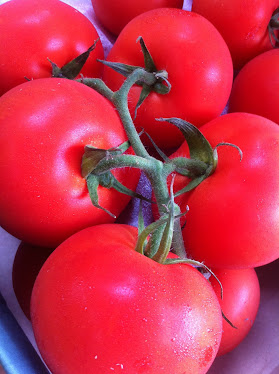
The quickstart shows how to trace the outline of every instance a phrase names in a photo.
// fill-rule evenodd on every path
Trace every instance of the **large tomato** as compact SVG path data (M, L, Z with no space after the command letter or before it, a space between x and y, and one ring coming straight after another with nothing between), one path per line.
M0 95L7 91L13 87L26 81L26 79L33 79L46 77L50 77L52 69L48 58L61 67L87 50L99 37L95 28L91 22L82 14L72 7L58 0L14 0L0 5L0 62ZM89 57L81 72L84 76L97 77L101 75L102 69L102 65L95 60L98 58L103 58L103 48L99 39L94 50Z
M91 0L95 13L100 22L111 32L118 35L123 28L127 23L138 15L147 11L158 8L167 7L182 8L183 4L183 0L143 0L139 1L113 0Z
M222 284L223 290L223 297L221 300L220 286L216 279L211 276L210 281L218 297L222 310L225 315L236 328L233 327L223 318L223 330L221 342L217 355L218 356L228 353L241 343L247 335L252 327L256 317L260 301L260 287L257 275L253 268L248 268L246 269L231 270L217 269L212 269L214 273Z
M162 8L149 11L138 16L126 25L118 37L106 60L144 67L144 59L140 44L137 40L141 35L158 70L167 70L171 89L169 93L164 95L152 91L138 110L135 123L139 129L144 128L159 147L164 149L177 147L182 143L183 137L176 127L168 123L158 122L155 118L166 117L179 117L199 126L219 115L225 107L231 90L233 69L229 50L220 34L211 23L201 16L185 10ZM118 89L124 80L123 76L109 68L105 67L103 76L106 83L114 90ZM141 90L141 86L135 85L131 90L128 101L133 118L135 109Z
M54 248L73 233L85 227L100 223L112 222L113 218L103 211L93 206L89 196L85 180L81 175L81 161L85 145L89 144L95 147L107 149L118 146L127 139L121 122L114 108L107 100L94 90L78 82L60 78L43 78L24 83L14 88L2 96L0 100L1 156L0 209L0 219L2 227L13 235L28 243ZM129 197L103 187L99 187L99 204L118 216L127 204ZM120 182L133 190L137 185L139 173L135 170L124 169L117 169L114 174Z
M250 0L246 1L240 0L193 0L192 7L192 11L200 14L212 22L222 35L227 43L231 53L235 68L239 69L247 62L257 55L273 48L269 35L268 26L274 11L279 7L279 0Z
M279 162L279 128L277 124L263 117L246 113L231 113L220 117L203 126L201 131L213 147L222 142L231 143L239 147L243 153L243 157L241 161L239 151L228 145L218 146L218 165L213 174L206 179L191 192L186 195L184 204L188 204L189 210L186 216L186 224L183 230L183 235L187 251L195 260L204 261L208 266L217 268L236 268L253 267L265 264L279 258L279 217L279 170L277 166Z
M218 350L221 337L222 321L219 302L209 282L195 268L184 264L166 265L160 264L134 251L138 231L131 226L117 224L97 225L83 230L69 238L54 251L42 267L34 285L31 302L31 318L36 340L42 356L53 374L74 374L78 373L101 374L110 372L132 374L147 373L152 374L167 373L195 374L206 373Z
M279 82L278 78L279 74L279 50L277 49L276 49L263 53L247 63L238 74L234 82L230 99L229 110L231 112L245 112L257 114L265 117L279 124Z

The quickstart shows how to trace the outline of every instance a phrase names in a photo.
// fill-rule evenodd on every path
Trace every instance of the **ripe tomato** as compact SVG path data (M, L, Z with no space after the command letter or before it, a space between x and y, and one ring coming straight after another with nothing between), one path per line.
M12 273L13 288L18 302L23 312L28 319L30 319L30 305L31 295L34 283L37 276L42 266L51 253L52 253L53 249L40 247L31 245L27 243L21 242L18 248L14 259Z
M132 226L116 224L108 224L91 227L77 233L60 245L51 255L43 266L34 285L31 302L31 318L36 340L43 358L53 373L58 374L64 373L71 374L82 373L103 374L111 371L130 374L149 373L180 373L195 374L206 373L218 350L221 335L222 321L219 302L209 282L193 266L182 264L162 265L134 251L138 231Z
M264 53L256 57L244 66L238 74L233 84L229 107L229 112L245 112L257 114L265 117L279 124L279 82L277 78L279 75L279 53L278 48Z
M183 138L179 130L171 124L156 121L155 118L166 117L177 117L185 119L198 126L218 116L225 107L231 90L233 69L229 51L223 39L213 25L204 18L192 12L176 9L161 8L149 11L140 15L127 24L118 37L109 54L107 60L139 66L144 66L144 60L138 37L142 36L158 70L167 70L169 79L172 87L168 94L162 95L153 91L138 109L135 124L140 129L144 128L161 149L168 149L177 147L182 143ZM105 66L103 79L113 90L117 90L124 80L123 76L109 68ZM141 90L140 86L136 85L131 89L128 100L133 118L135 109Z
M225 40L230 50L234 64L235 69L239 69L247 62L257 55L273 48L269 38L268 26L273 13L279 6L279 0L250 0L246 1L240 0L193 0L192 6L192 10L208 19L219 31Z
M220 117L203 126L200 130L214 148L221 142L233 143L243 151L243 158L240 162L240 155L238 151L230 146L218 146L218 164L215 172L189 193L185 197L189 210L186 216L186 223L183 234L187 252L196 260L202 261L210 267L219 268L237 268L254 267L268 263L279 257L279 223L278 219L279 211L279 170L275 165L279 165L279 128L277 124L263 117L246 113L231 113Z
M138 15L145 12L153 9L166 7L171 8L182 8L183 4L183 0L144 0L138 1L112 0L91 0L95 13L100 22L112 33L118 35L123 28L127 23Z
M0 219L2 227L13 235L26 242L41 246L54 248L69 236L82 228L100 223L112 222L113 218L103 211L93 206L89 196L85 180L81 175L81 161L85 145L89 144L95 147L107 149L118 146L127 139L121 122L113 106L103 97L92 89L78 82L60 78L44 78L27 82L14 88L0 98L0 118L1 136L0 145L2 161L0 167L2 177L0 185ZM118 216L131 198L112 189L99 187L99 204ZM139 171L124 169L114 171L117 179L131 189L135 189L139 178Z
M0 62L0 79L1 83L0 88L0 95L7 91L13 87L26 81L25 77L32 79L50 77L52 69L48 58L61 67L87 50L99 37L95 28L91 22L82 14L69 5L57 0L14 0L0 5ZM102 65L95 60L98 58L103 59L103 48L100 41L98 41L95 48L91 53L81 72L84 76L95 77L100 77L102 70Z
M220 356L229 352L239 345L249 332L255 320L259 306L260 300L260 288L257 274L253 268L249 268L247 269L230 270L218 269L212 269L212 270L222 284L223 290L223 299L221 299L220 286L214 277L210 276L210 281L218 297L222 310L225 315L236 328L234 328L223 318L223 330L220 347L217 356Z

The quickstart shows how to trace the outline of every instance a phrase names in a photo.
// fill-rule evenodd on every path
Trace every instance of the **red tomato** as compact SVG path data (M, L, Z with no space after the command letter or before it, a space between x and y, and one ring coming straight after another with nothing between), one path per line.
M144 66L143 54L137 38L142 36L158 70L167 70L172 87L169 93L164 95L152 92L138 109L135 123L139 130L144 128L161 149L178 147L182 142L183 138L179 130L174 126L168 123L155 121L156 118L165 117L177 117L185 119L198 126L214 118L220 114L226 105L231 89L233 71L231 58L226 44L214 26L204 18L196 14L185 10L163 8L150 11L140 15L134 19L123 29L109 53L107 60L139 66ZM110 68L104 67L104 81L114 90L118 90L125 78ZM128 101L132 115L132 117L142 88L136 85L131 89Z
M22 310L27 318L30 319L30 305L31 295L34 283L37 276L42 266L51 253L52 253L53 249L40 247L21 242L18 248L14 259L12 273L13 288L18 302Z
M243 68L238 74L234 82L230 100L229 111L232 112L245 112L257 114L265 117L279 124L279 81L277 77L279 76L279 53L278 48L264 53L256 57L244 66Z
M2 161L0 167L2 177L0 185L0 219L2 227L13 235L26 242L41 246L54 248L73 233L85 227L101 223L113 222L113 218L103 211L93 206L89 196L85 180L81 175L81 161L85 145L89 144L95 147L107 149L120 145L127 139L121 122L113 106L102 96L92 89L78 82L60 78L45 78L27 82L14 88L0 98L0 118L1 136L0 145ZM130 200L129 196L99 186L99 204L118 216ZM115 171L116 178L130 189L136 189L140 172L123 168Z
M279 257L279 219L279 170L276 166L279 162L279 128L277 124L263 117L246 113L231 113L220 117L203 126L201 131L213 147L222 141L237 145L243 151L243 158L240 162L240 155L238 151L230 146L218 146L218 163L216 171L185 197L189 210L186 216L186 227L182 230L187 252L196 260L202 261L210 267L219 268L237 268L254 267L268 263Z
M216 279L212 276L210 277L210 281L218 297L222 310L225 315L236 328L234 328L223 318L223 330L220 347L217 356L219 356L227 353L234 349L246 336L250 330L255 320L259 306L260 300L260 288L257 275L254 269L250 268L250 269L231 270L217 269L212 269L212 270L222 284L223 290L223 299L221 299L220 286Z
M138 231L130 225L108 224L87 228L72 236L58 247L44 264L38 276L33 289L31 304L31 318L37 343L43 358L53 373L58 374L64 373L71 374L82 373L102 374L111 372L132 374L147 373L153 374L164 373L180 373L195 374L206 373L218 350L221 335L222 321L219 302L209 282L193 266L182 264L162 265L134 251Z
M82 14L69 5L57 0L14 0L0 5L0 62L0 79L1 83L0 88L0 96L13 87L26 81L25 77L32 79L50 77L52 69L48 58L61 67L87 50L99 37L95 28L91 22ZM95 60L98 58L103 59L103 48L101 42L98 41L94 50L88 59L81 72L84 76L95 77L100 77L102 70L102 65Z
M279 6L279 0L250 0L246 1L240 0L193 0L192 7L192 11L200 14L209 20L217 28L224 38L230 50L234 64L235 69L239 69L247 62L257 55L273 48L269 38L268 26L273 13Z
M91 0L95 13L100 22L111 32L118 35L123 28L127 23L138 15L145 12L153 9L166 7L171 8L182 8L183 4L183 0L143 0L139 1L113 0Z

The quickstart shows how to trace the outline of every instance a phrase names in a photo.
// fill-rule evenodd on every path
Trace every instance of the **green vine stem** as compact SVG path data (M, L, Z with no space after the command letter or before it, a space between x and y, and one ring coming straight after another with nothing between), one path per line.
M131 146L136 154L132 155L111 153L109 157L104 157L93 167L92 174L97 176L107 172L114 168L129 167L139 168L144 171L150 182L154 193L160 216L162 218L166 216L166 208L171 200L169 192L167 180L168 176L172 173L181 171L184 175L189 175L195 179L207 174L208 167L207 160L213 159L211 154L212 150L209 146L209 156L205 155L203 148L200 153L202 157L194 155L195 159L173 160L161 161L150 155L146 149L136 129L128 107L128 95L132 86L138 82L142 82L149 86L153 86L162 76L162 71L158 72L149 72L142 68L136 68L126 79L118 91L112 92L101 79L82 78L80 82L89 86L97 91L113 103L118 112ZM159 262L166 258L166 254L169 250L170 239L172 242L172 248L177 255L181 258L187 258L182 238L180 222L172 219L172 222L167 221L157 226L148 243L149 249L149 255ZM198 144L204 144L204 138L201 142L201 135L197 130L191 131L188 129L191 124L182 124L174 119L167 119L177 125L185 135L195 133L194 135L197 139ZM181 213L179 206L173 202L172 205L172 217L179 217ZM173 241L173 233L175 230L175 238ZM189 138L191 144L193 137ZM167 77L167 71L163 74Z

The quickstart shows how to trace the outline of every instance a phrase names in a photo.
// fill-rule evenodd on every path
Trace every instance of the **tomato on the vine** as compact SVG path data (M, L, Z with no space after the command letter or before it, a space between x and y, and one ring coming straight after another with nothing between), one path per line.
M211 285L197 269L187 264L160 264L134 250L137 238L137 229L131 226L116 224L106 224L85 229L71 236L54 251L42 267L34 285L31 302L31 318L36 340L43 358L53 374L68 373L104 374L111 372L133 374L146 373L178 373L197 374L206 373L217 353L221 337L222 321L220 306L216 295Z
M223 297L221 300L220 285L213 276L210 277L210 281L218 297L223 313L233 325L233 327L223 318L223 329L221 341L217 356L223 355L229 352L239 345L247 335L252 327L256 317L260 301L260 287L257 275L253 268L249 268L245 269L230 270L220 269L211 269L221 283L223 288Z
M278 241L279 229L278 217L279 213L279 171L276 166L279 162L279 128L277 124L263 117L246 113L231 113L216 118L199 129L214 149L219 143L231 143L217 147L218 161L216 170L189 193L181 196L179 204L185 208L188 204L189 210L185 217L186 224L183 230L183 235L187 253L196 260L203 262L210 267L219 268L236 268L255 267L271 262L279 257L279 245ZM185 142L175 154L179 155L189 152ZM238 146L243 155L241 160L241 152L230 145ZM179 185L183 185L182 176L179 177ZM190 181L185 178L185 185Z
M230 50L234 64L235 69L240 69L243 65L256 56L268 50L272 49L276 42L275 36L278 34L279 0L250 0L246 1L240 0L193 0L192 6L192 10L208 19L219 31L225 40ZM277 20L273 36L270 29ZM274 22L271 19L275 11L277 11Z
M143 13L127 24L119 35L106 60L144 67L144 59L141 46L137 39L141 36L152 57L157 70L166 70L171 87L170 92L164 95L152 91L139 108L134 122L138 129L146 131L160 148L167 149L178 147L183 142L183 137L178 129L171 124L158 122L155 118L168 117L179 117L199 126L216 117L222 112L227 102L231 90L233 73L231 57L228 48L220 34L212 24L200 15L184 10L165 8L160 8ZM111 89L117 90L126 78L105 65L103 79ZM136 84L130 91L128 97L128 104L133 118L142 87Z
M96 59L102 59L104 55L102 44L94 25L81 13L72 7L59 0L13 0L0 5L0 62L0 95L19 84L24 83L28 79L50 77L52 73L52 67L48 59L57 64L60 68L84 52L97 41L95 48L91 53L81 72L84 76L93 77L100 77L103 69Z
M118 146L127 140L123 126L114 108L110 102L94 90L78 82L60 78L43 78L24 83L12 89L0 98L0 120L1 134L0 145L2 161L0 167L2 177L0 184L0 219L2 227L11 234L28 243L54 248L69 236L82 228L101 223L111 222L115 219L104 211L93 206L87 189L86 182L81 173L82 156L86 145L91 145L97 148L109 149ZM99 204L118 217L131 198L114 190L98 186ZM116 178L130 189L135 189L139 178L139 171L124 168L113 171Z
M279 82L277 77L279 76L279 49L275 49L261 54L250 61L243 67L236 77L233 84L229 105L229 112L245 112L257 114L265 117L279 124Z
M118 35L123 28L126 24L138 15L153 9L166 7L169 8L182 8L183 4L183 0L143 0L139 1L113 0L91 0L95 13L98 19L106 28L108 30L114 34Z

